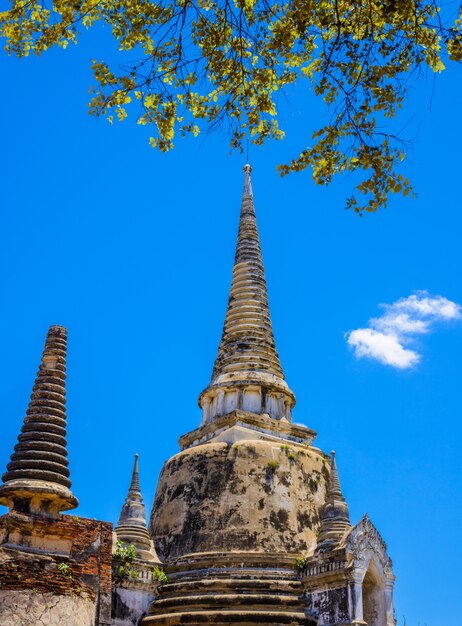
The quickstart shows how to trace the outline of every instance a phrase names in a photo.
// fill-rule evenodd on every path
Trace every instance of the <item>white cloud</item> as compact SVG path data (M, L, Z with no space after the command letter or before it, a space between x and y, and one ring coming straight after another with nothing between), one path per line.
M410 368L419 362L420 356L416 351L407 347L417 335L428 333L437 321L447 321L461 318L461 306L441 296L431 296L426 292L418 292L406 298L402 298L391 304L380 305L385 309L382 316L370 319L366 328L359 328L346 334L347 343L352 347L357 358L367 357L400 369Z
M369 357L377 360L382 363L402 369L410 367L418 362L420 358L417 353L402 346L397 336L380 332L370 328L361 328L353 331L349 333L347 341L349 345L353 347L358 358L363 357Z
M429 331L429 323L426 321L412 318L408 313L385 313L382 317L369 319L369 325L385 333L422 334Z
M441 296L431 296L426 292L418 292L406 298L400 299L390 305L381 305L385 308L386 314L396 314L403 313L422 319L427 319L430 321L456 319L461 316L461 307L457 304Z

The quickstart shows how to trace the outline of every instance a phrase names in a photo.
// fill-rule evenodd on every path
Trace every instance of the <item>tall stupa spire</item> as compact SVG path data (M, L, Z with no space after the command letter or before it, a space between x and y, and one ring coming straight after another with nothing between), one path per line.
M203 422L208 421L237 409L242 409L261 414L266 413L274 418L291 420L291 411L295 403L295 396L286 384L275 344L269 309L266 283L253 197L250 173L252 169L247 163L244 168L244 186L233 274L223 332L210 383L198 400L203 410Z
M279 378L284 378L282 369L276 349L270 316L265 276L253 198L250 174L251 166L247 164L244 168L245 175L242 204L232 281L223 332L213 372L213 379L223 374L238 372L261 371L270 373Z
M21 432L7 468L7 472L2 475L3 483L0 489L0 503L7 505L12 510L54 517L61 511L75 508L79 503L70 490L70 485L66 445L66 416L65 395L67 332L64 327L55 325L49 328L42 357Z
M159 562L153 544L146 527L146 518L145 507L140 489L138 467L138 454L135 454L133 471L130 485L127 497L122 507L118 523L115 529L115 532L118 540L125 544L131 544L135 545L137 557L146 560Z
M331 451L331 469L325 504L321 516L321 523L319 531L317 549L318 552L322 552L336 546L347 530L351 527L349 515L348 506L341 490L335 458L335 451Z

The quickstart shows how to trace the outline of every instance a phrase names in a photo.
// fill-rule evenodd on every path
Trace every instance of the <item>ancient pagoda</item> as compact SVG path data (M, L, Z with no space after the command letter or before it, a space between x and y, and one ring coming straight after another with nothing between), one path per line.
M233 273L223 332L211 379L198 398L203 417L200 427L180 438L181 451L166 462L160 476L149 527L159 557L170 575L143 621L143 626L191 624L274 624L395 626L392 595L394 578L384 542L366 517L356 527L351 527L347 503L341 491L334 453L330 458L312 444L316 434L312 429L291 422L296 397L286 382L274 340L251 181L251 166L244 166L244 187Z

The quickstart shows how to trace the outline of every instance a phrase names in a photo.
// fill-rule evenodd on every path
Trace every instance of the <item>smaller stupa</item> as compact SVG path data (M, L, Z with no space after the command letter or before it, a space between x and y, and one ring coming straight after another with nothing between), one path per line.
M131 544L136 548L136 557L143 560L160 562L155 551L154 546L146 527L146 516L145 507L140 489L138 467L138 454L135 454L131 483L129 489L127 497L122 507L118 523L115 529L117 539L124 544Z
M320 528L318 537L317 552L323 552L331 549L340 543L341 540L351 527L349 515L348 505L342 493L336 465L335 455L335 451L331 451L330 475L325 504L322 511Z
M70 490L71 484L69 477L66 443L66 391L65 387L66 367L67 330L61 326L54 325L49 328L43 354L22 428L10 462L7 466L7 472L2 475L3 483L0 487L0 503L9 507L10 511L55 518L63 511L75 508L79 503Z

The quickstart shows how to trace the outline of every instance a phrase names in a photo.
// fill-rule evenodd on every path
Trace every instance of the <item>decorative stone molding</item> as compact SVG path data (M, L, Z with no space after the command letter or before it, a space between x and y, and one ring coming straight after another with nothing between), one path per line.
M240 410L236 410L203 424L198 428L182 436L179 440L179 444L182 450L211 441L233 427L244 427L248 432L247 439L281 439L291 442L309 445L316 436L316 432L304 426L293 424L286 420L273 419L269 415L252 413Z
M376 587L382 587L382 591L376 591L378 605L382 614L377 622L378 626L395 626L393 599L393 585L395 578L392 568L392 561L388 555L386 545L378 531L366 514L351 531L348 535L345 542L345 552L350 565L353 595L352 602L352 612L354 619L352 623L357 624L367 624L364 620L364 603L363 599L364 589L367 579L368 572L372 570L376 579Z
M387 552L387 548L385 543L378 531L366 514L351 531L346 538L345 547L346 553L349 559L352 563L354 573L353 577L359 576L362 582L364 567L366 569L372 557L377 560L389 585L393 585L395 577L392 570L392 562Z

